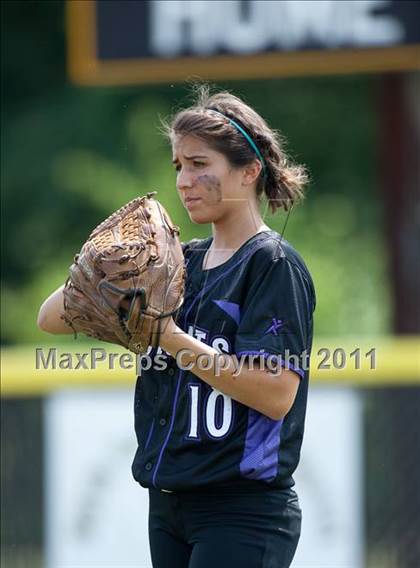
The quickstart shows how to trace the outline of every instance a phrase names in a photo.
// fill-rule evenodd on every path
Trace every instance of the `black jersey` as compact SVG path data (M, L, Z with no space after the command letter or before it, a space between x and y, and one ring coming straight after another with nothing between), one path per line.
M285 488L294 485L292 475L298 463L304 428L309 372L308 362L312 343L315 294L311 277L303 261L290 244L274 231L268 230L256 234L245 243L223 264L208 270L202 270L203 258L213 239L194 240L184 246L187 273L185 301L176 319L178 325L185 331L221 352L234 354L239 362L244 356L249 363L272 359L294 370L300 377L298 392L292 408L282 420L274 420L218 391L187 370L181 369L176 360L158 349L149 354L157 363L138 377L135 392L135 424L138 446L132 468L134 477L142 486L171 490L185 490L204 486L249 483Z

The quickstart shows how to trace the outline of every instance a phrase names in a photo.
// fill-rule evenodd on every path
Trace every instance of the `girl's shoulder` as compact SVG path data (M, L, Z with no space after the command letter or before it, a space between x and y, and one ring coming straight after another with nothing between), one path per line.
M207 250L208 246L209 246L211 241L211 237L200 239L196 238L186 242L181 243L183 253L186 260L195 252L199 252Z
M252 270L258 272L265 272L271 269L275 263L280 270L282 265L285 263L289 265L292 272L300 274L307 283L309 287L315 295L314 284L308 268L303 258L290 242L274 230L270 230L265 233L266 237L260 241L260 245L252 256L250 262L252 266Z
M186 242L181 242L181 245L184 253L190 250L194 250L195 249L200 248L200 245L208 244L211 240L211 237L207 237L202 239L196 238Z
M255 259L262 263L270 264L274 261L278 261L282 259L287 261L303 272L308 272L308 269L302 257L290 242L286 240L283 236L273 230L269 230L259 234L265 237L259 241L260 246L255 250Z
M184 253L184 254L189 250L193 248L196 244L205 240L207 239L198 239L196 238L189 241L184 242L181 242L182 249Z

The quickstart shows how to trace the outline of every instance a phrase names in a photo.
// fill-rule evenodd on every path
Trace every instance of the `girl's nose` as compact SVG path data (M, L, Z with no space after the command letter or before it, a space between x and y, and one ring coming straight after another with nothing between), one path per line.
M182 170L178 173L177 180L177 185L178 189L181 189L188 188L192 187L193 178L192 174L188 172L184 169L180 169Z

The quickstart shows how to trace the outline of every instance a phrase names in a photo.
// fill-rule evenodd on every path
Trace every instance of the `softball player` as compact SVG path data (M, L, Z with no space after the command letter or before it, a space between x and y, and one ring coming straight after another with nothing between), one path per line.
M288 211L302 196L306 177L304 168L290 163L279 138L256 112L237 97L223 92L210 96L206 87L201 87L196 105L178 113L164 128L171 142L179 196L194 223L212 225L212 237L183 244L187 270L185 302L174 319L166 320L159 347L148 354L154 365L140 373L135 387L135 424L138 446L132 467L134 478L150 492L149 530L153 568L287 568L293 559L300 533L301 513L292 477L298 463L304 428L309 373L308 362L312 343L315 294L311 277L301 257L283 237L265 225L260 212L260 200L265 197L273 211L282 207ZM53 333L72 333L59 317L63 306L62 286L44 302L37 321L41 329Z
M255 111L232 94L222 93L210 96L206 88L202 88L196 105L178 113L165 129L172 146L178 193L193 222L212 224L212 237L184 244L187 273L185 302L175 321L171 318L161 336L160 347L149 354L158 364L138 376L135 395L135 424L138 446L133 465L133 477L150 492L149 537L154 568L286 568L291 564L300 534L301 515L292 475L298 463L304 427L308 382L308 361L312 342L315 295L312 280L302 259L287 241L264 224L260 211L260 198L265 196L273 210L283 206L286 210L301 197L306 176L303 168L290 164L275 134Z

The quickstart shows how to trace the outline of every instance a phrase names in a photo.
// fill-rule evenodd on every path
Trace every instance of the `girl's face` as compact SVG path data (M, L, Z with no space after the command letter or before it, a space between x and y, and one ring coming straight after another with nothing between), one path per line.
M252 183L250 184L244 168L233 168L224 155L212 149L203 141L191 135L177 136L172 143L173 163L177 173L176 184L182 202L187 210L192 221L199 224L216 222L224 218L229 218L229 214L234 211L238 212L238 207L248 207L248 199L256 194Z

